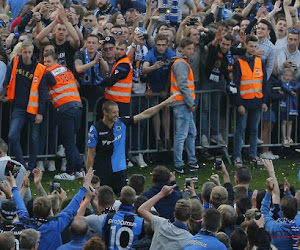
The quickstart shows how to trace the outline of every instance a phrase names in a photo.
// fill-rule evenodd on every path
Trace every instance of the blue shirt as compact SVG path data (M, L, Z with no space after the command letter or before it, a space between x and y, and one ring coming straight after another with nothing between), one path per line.
M157 93L164 89L166 84L168 81L169 74L172 63L171 61L172 57L176 56L175 52L167 48L167 49L163 55L164 66L151 72L147 74L150 82L152 91L156 93ZM153 65L157 62L157 56L160 55L157 50L155 45L147 54L144 59L145 62L149 62L151 67Z
M71 239L71 241L57 248L57 250L82 250L83 248L83 246L87 241L88 240L87 237L75 237Z

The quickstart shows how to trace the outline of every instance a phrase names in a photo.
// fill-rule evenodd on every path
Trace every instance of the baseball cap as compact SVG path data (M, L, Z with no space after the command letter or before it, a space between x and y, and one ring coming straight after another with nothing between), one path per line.
M104 40L103 44L110 43L114 44L114 46L116 42L114 38L115 37L109 36L108 36L104 38Z
M16 205L13 201L7 200L3 200L0 205L1 206L0 211L2 217L7 220L13 220L15 217L17 213L17 210Z

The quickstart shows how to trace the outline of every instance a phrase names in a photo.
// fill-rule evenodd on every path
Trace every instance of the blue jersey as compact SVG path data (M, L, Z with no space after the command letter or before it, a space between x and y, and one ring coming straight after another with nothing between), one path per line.
M144 237L143 224L144 223L143 219L133 214L133 206L124 206L122 203L118 211L116 214L110 213L106 215L103 221L102 228L102 236L106 239L106 243L107 249L115 250L124 249L131 249L133 244L139 239Z
M112 128L107 127L101 119L95 126L91 126L88 136L88 147L96 148L96 153L94 165L94 169L101 171L108 167L112 168L112 172L118 172L126 169L126 159L125 155L126 137L126 127L133 124L133 117L122 117L115 122Z

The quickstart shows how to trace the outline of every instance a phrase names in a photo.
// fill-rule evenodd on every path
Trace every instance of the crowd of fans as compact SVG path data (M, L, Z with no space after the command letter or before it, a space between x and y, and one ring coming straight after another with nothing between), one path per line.
M299 40L299 0L270 1L266 0L236 1L214 0L51 0L8 0L0 2L0 100L2 104L2 117L8 118L10 114L6 101L14 103L11 119L2 119L1 134L9 142L14 161L7 155L8 146L1 138L0 145L1 186L0 197L0 249L234 249L298 249L300 194L285 180L283 185L278 185L272 160L279 158L266 146L257 154L257 143L271 144L273 137L280 136L284 147L289 147L298 139L294 129L298 119L300 63ZM230 104L237 107L237 123L234 140L235 187L231 182L223 162L219 170L224 182L222 187L218 175L211 175L212 182L203 183L201 193L195 194L193 179L184 188L184 195L176 184L175 174L162 166L155 167L152 177L153 187L144 191L145 177L139 174L132 175L126 184L126 166L131 166L127 152L129 139L132 151L139 152L143 150L146 120L152 116L154 143L158 150L174 150L174 172L181 174L197 171L200 167L194 151L196 143L205 148L213 144L223 147L227 146L228 136L221 128L227 109L223 97L229 97ZM49 154L56 154L56 140L59 145L59 155L67 158L62 161L61 172L54 178L62 180L73 180L83 177L83 185L74 197L69 198L56 181L52 183L53 191L48 195L42 185L43 161L37 161L37 155L43 155L47 146ZM266 189L252 191L249 187L252 179L250 169L243 165L241 149L245 139L250 141L249 155L251 162L265 167L270 177L266 181ZM88 136L87 174L80 172L84 167L73 137L80 128L83 105L88 113L85 126L91 126ZM30 154L28 165L24 161L20 138L22 127L29 122ZM103 119L92 125L92 117L101 97L109 100L102 105ZM131 161L142 167L147 166L142 153L130 155ZM170 105L175 119L173 143L170 134ZM32 200L30 190L31 179L39 192L39 197ZM56 171L55 161L49 158L48 171ZM5 172L8 163L18 167L18 171ZM274 125L280 127L281 134L272 133ZM184 163L182 155L185 146L188 162ZM80 134L77 138L78 144L86 145ZM262 138L258 138L258 127L261 122ZM48 95L54 105L46 105ZM243 137L247 126L250 136ZM130 134L126 126L132 126ZM58 124L58 137L55 129Z

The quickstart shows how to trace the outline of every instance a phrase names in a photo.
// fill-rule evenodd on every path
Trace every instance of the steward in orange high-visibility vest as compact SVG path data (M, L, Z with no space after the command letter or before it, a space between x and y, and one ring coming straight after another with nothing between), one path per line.
M55 108L56 109L60 106L67 103L72 102L80 102L81 104L81 99L79 93L73 73L68 69L58 64L56 64L52 66L47 68L47 72L48 71L52 74L56 81L55 85L51 87L49 85L49 94Z
M186 60L182 58L179 58L174 61L174 62L171 69L171 84L170 91L171 95L179 93L178 94L174 100L177 101L184 101L184 99L181 93L180 92L178 85L177 80L175 77L173 72L175 64L179 62L180 61L184 61L187 65L189 68L189 72L187 80L187 85L190 90L192 98L195 100L195 92L194 77L192 69L189 64Z
M33 78L31 85L29 98L27 108L27 112L31 114L36 115L38 114L39 94L38 90L46 68L45 66L39 63L36 66L34 73ZM13 102L15 97L16 80L17 74L17 68L19 61L19 56L16 56L13 61L13 65L10 82L7 88L7 97L8 101Z
M113 75L116 69L119 64L124 63L128 64L130 66L130 70L126 78L119 80L113 86L105 88L105 98L117 102L126 103L130 103L131 101L132 84L133 80L133 72L130 59L128 57L124 57L118 61L117 62L112 69L111 73L111 77Z
M246 61L242 59L238 59L240 65L241 73L241 77L239 89L241 98L246 99L263 98L262 87L263 89L263 73L262 62L260 58L256 57L255 57L254 61L254 65L253 72L251 69L247 61Z

